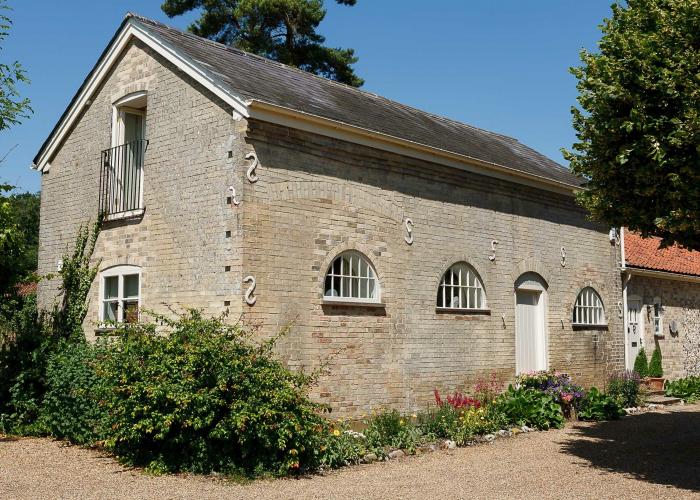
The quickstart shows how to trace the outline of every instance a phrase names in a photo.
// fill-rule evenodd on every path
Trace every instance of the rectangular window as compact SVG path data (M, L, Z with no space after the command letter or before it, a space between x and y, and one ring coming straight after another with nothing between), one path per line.
M119 266L102 273L102 295L101 322L106 323L138 323L140 302L140 272L136 266Z
M662 327L662 305L658 302L654 304L654 318L653 316L654 334L656 336L662 336L663 332Z

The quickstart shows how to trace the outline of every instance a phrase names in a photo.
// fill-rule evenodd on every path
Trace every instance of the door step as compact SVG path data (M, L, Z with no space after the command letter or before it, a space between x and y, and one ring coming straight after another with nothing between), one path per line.
M664 396L662 392L662 394L655 394L649 395L646 399L646 404L663 405L671 405L679 403L682 401L680 398L670 397Z

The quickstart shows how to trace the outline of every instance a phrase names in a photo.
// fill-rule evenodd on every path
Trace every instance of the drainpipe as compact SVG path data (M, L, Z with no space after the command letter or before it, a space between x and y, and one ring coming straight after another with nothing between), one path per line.
M626 268L625 239L624 227L620 227L620 232L621 271L622 291L622 308L624 337L624 344L625 368L628 369L630 364L629 361L629 340L628 335L629 329L627 311L627 286L632 277Z

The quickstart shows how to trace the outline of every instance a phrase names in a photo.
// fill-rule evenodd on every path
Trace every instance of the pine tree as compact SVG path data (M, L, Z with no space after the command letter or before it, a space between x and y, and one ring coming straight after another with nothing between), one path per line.
M325 38L316 31L326 14L323 0L165 0L161 8L170 17L181 15L193 10L201 10L201 16L187 28L194 34L281 62L330 79L359 88L365 82L356 75L351 66L359 60L354 55L354 50L328 47L324 45ZM339 4L351 6L356 4L356 0L334 0Z

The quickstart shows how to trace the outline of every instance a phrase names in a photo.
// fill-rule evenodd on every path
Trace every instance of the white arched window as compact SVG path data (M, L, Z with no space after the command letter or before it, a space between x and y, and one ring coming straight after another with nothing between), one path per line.
M437 294L437 309L443 309L480 310L486 310L486 299L482 283L473 268L464 262L460 262L453 265L446 271L439 286Z
M578 325L593 326L606 325L605 315L603 303L598 293L592 287L585 287L579 294L576 301L573 312L573 324Z
M131 323L138 322L141 297L141 268L131 265L119 265L104 270L101 274L101 301L100 320L104 323Z
M379 303L380 294L379 286L373 266L365 256L355 251L348 251L341 254L334 259L326 274L324 284L324 301Z

